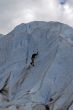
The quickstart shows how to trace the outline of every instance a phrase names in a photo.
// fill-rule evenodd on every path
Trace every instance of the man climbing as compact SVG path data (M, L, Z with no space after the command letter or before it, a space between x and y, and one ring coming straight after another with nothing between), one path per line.
M31 59L31 65L34 66L34 62L37 55L38 55L38 51L37 53L33 53Z

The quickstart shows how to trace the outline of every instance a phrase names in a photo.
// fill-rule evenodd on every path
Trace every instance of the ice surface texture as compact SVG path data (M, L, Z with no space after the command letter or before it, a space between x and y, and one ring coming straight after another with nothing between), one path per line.
M37 22L33 22L26 24L21 24L14 29L13 31L6 35L2 37L1 36L0 43L0 110L73 110L73 104L72 106L73 98L73 29L70 27L64 24L62 24L58 22L47 22L35 21Z

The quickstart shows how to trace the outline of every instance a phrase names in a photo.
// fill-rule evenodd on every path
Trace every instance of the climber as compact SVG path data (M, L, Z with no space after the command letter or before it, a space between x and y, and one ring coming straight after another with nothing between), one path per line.
M38 51L37 53L33 53L31 59L31 65L34 66L34 61L37 55L38 55Z

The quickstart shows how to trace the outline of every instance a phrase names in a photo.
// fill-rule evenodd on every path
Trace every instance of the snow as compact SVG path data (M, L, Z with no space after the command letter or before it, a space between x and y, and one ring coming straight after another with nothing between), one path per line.
M21 24L18 26L11 32L0 39L0 92L1 90L0 97L0 110L2 109L9 110L38 110L38 108L42 106L43 107L42 109L44 110L45 105L48 104L48 106L54 110L59 110L63 109L64 110L68 108L71 104L73 100L73 40L72 42L73 36L73 29L67 25L59 23L60 22L46 22L36 21L26 24ZM38 52L38 54L34 60L34 65L35 66L31 65L32 60L31 58L33 54ZM53 99L51 103L50 99ZM38 106L36 107L33 106Z

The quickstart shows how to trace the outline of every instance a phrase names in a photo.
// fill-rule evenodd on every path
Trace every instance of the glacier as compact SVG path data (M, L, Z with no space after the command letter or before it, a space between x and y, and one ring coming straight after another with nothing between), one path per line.
M57 22L52 22L54 21L49 22L39 21L35 21L25 24L23 23L17 26L9 33L0 37L0 110L73 110L73 28L68 26L68 25ZM39 52L38 53L38 54L35 53Z

